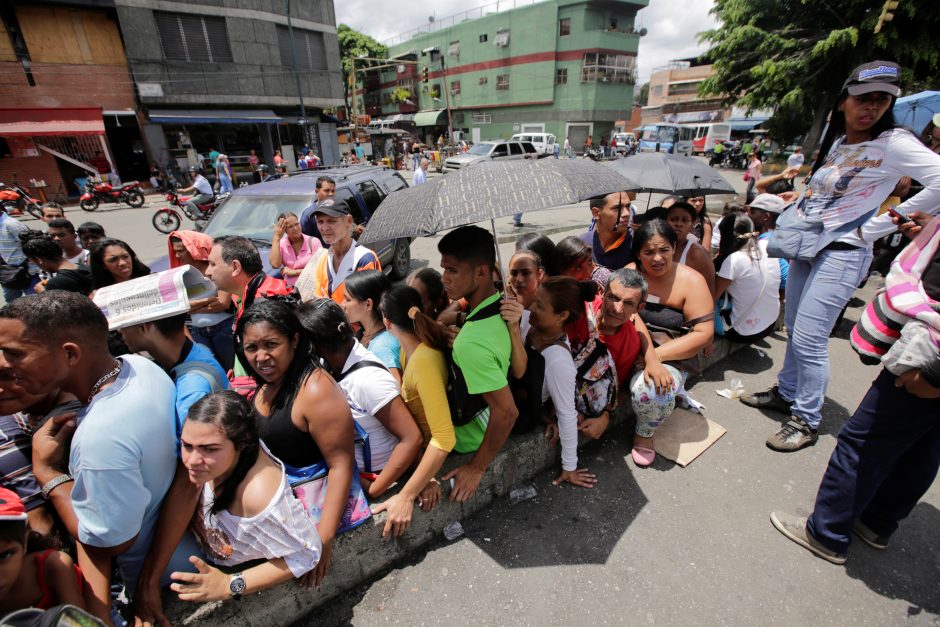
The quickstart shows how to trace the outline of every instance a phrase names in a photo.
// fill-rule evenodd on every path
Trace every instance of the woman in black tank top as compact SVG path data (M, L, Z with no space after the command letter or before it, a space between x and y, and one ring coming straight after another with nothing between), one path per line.
M304 467L324 460L329 468L327 489L318 530L323 544L322 558L313 572L315 584L319 586L329 567L332 542L344 511L354 471L354 429L352 415L343 393L329 374L317 366L308 342L293 308L284 302L262 301L252 305L239 320L235 339L241 346L238 356L249 375L258 383L258 390L252 403L262 440L274 456L291 466Z

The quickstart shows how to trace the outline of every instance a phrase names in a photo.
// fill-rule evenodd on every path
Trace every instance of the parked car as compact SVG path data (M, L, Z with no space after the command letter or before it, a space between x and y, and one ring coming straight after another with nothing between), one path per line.
M449 157L445 161L442 170L444 174L458 170L474 163L492 159L522 159L528 157L537 159L538 151L531 142L509 141L488 141L476 144L468 152Z
M535 147L541 157L553 154L553 147L556 142L556 136L552 134L537 132L535 133L521 133L513 135L509 141L514 141L531 142Z
M635 145L637 140L634 134L629 132L621 132L619 133L614 133L611 138L610 145L612 153L616 155L624 155L628 154L630 147Z
M292 175L263 183L235 189L228 198L216 211L203 232L211 236L234 235L246 237L257 244L266 271L270 271L268 257L276 217L283 212L292 212L300 216L316 199L316 179L321 176L330 176L336 183L336 204L346 203L357 225L365 225L386 195L409 186L394 169L364 165L345 167L299 171ZM408 273L410 265L410 237L369 243L368 247L376 253L385 272L395 279L404 279ZM165 258L150 264L153 270L167 269L168 263Z

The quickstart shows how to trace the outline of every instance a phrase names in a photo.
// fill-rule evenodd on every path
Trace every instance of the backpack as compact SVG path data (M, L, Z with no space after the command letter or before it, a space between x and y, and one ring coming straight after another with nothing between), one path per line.
M259 272L251 279L246 287L244 300L240 311L246 311L255 301L259 299L283 302L293 306L299 306L301 302L300 295L296 288L287 285L283 279L269 276L263 272Z
M589 303L586 307L589 334L587 342L580 349L572 351L575 364L577 368L575 392L575 403L577 412L586 418L594 418L600 416L603 412L612 410L617 404L619 386L615 362L604 344L600 341L597 329L596 317L592 307Z
M541 351L533 347L526 338L524 345L527 357L526 371L521 378L510 376L509 381L510 390L519 415L513 428L513 433L524 433L530 430L542 422L545 412L542 400L542 392L544 384L546 360ZM556 345L563 346L566 350L570 350L563 337L546 347Z
M469 423L488 406L482 395L469 393L465 379L460 368L453 360L453 352L446 356L448 376L446 393L454 427L464 426ZM484 320L500 314L501 301L498 299L492 303L472 313L465 322Z

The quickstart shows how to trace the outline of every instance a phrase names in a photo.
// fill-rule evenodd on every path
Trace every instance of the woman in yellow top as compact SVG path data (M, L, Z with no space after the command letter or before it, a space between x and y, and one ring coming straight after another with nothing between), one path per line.
M399 493L373 508L373 512L387 511L387 521L383 530L383 537L403 535L410 523L415 500L423 511L430 511L440 499L441 489L435 477L457 441L446 395L447 367L443 351L447 346L447 335L443 326L421 312L422 298L416 289L402 285L396 285L387 290L380 301L386 327L401 343L403 371L402 376L402 397L421 430L424 438L425 450L413 474Z

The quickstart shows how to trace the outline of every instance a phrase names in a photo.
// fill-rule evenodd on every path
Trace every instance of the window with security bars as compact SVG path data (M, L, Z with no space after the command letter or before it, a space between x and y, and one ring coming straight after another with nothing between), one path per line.
M225 18L192 14L174 13L155 11L154 16L157 24L165 60L218 63L223 62L234 62L226 29Z
M490 124L492 121L490 113L473 113L471 116L471 120L473 124Z
M567 84L568 80L568 72L567 68L556 68L555 83L557 85L562 85Z
M509 90L510 86L510 77L507 73L503 75L498 75L496 82L496 90Z
M451 95L457 96L461 94L461 81L451 81L450 86L451 91Z
M319 32L294 28L293 31L297 54L296 59L298 69L310 71L324 71L328 69L323 34ZM294 63L291 53L290 34L287 26L277 25L277 33L281 62L281 66L292 67Z
M480 76L478 80L478 85L483 85L487 84L488 80L489 79L485 76Z
M635 71L636 57L631 55L599 53L586 53L583 58L581 83L591 83L600 82L607 83L634 84L636 79Z

